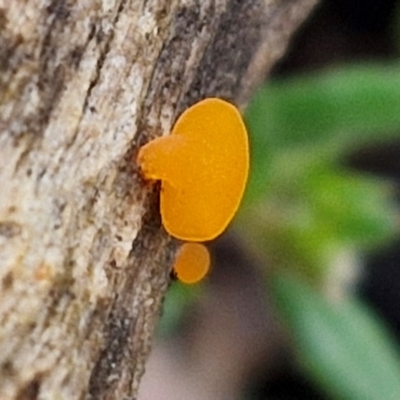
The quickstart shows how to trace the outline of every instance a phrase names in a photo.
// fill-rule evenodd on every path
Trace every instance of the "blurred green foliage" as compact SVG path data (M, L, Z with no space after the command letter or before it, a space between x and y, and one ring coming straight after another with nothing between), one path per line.
M278 266L288 266L301 268L316 279L323 280L331 263L332 255L344 248L348 249L361 250L382 244L398 232L399 224L398 211L393 200L393 188L386 180L349 170L342 161L360 146L400 136L400 67L347 67L317 76L301 78L272 83L262 88L252 101L247 111L247 123L251 132L252 166L250 180L239 218L239 224L247 237L261 249L265 249Z
M251 136L252 152L252 168L249 186L238 220L238 226L242 234L269 267L266 283L279 315L286 324L293 338L293 347L305 371L332 399L400 399L400 360L398 351L380 322L367 307L358 301L349 286L335 281L336 269L344 268L351 277L357 256L392 239L399 233L399 212L394 200L394 187L387 180L352 170L346 166L345 158L365 144L372 145L379 141L400 138L400 66L370 66L349 67L315 76L272 82L261 89L249 106L246 117ZM354 254L339 266L340 254Z
M301 276L285 273L279 273L270 281L270 290L282 317L286 322L292 333L295 349L305 371L324 388L331 398L358 400L367 400L398 399L400 392L400 366L397 349L379 322L363 304L352 297L334 303L329 302L307 283Z
M363 146L400 138L400 69L399 65L387 66L371 65L347 67L311 76L270 82L255 95L246 112L246 120L250 133L252 163L249 183L241 209L236 221L236 228L243 238L265 263L265 282L268 296L272 297L278 315L286 325L292 338L293 348L305 373L319 385L330 398L351 400L400 399L400 359L398 350L384 327L367 306L357 299L350 283L340 279L343 269L348 276L354 276L358 256L395 238L399 231L399 210L394 200L395 186L388 180L350 169L346 164L347 157ZM183 313L202 294L202 285L186 287L176 282L169 291L160 328L162 334L167 335L174 331Z

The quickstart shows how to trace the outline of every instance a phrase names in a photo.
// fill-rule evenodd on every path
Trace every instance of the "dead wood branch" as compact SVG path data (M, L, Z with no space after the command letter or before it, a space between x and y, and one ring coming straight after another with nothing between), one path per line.
M0 0L0 393L0 399L134 399L167 286L170 267L176 245L162 229L158 215L157 190L143 183L132 159L139 146L150 139L168 132L177 116L189 105L207 96L218 96L244 106L249 94L285 49L290 35L311 10L316 0L95 0L79 1L57 0Z

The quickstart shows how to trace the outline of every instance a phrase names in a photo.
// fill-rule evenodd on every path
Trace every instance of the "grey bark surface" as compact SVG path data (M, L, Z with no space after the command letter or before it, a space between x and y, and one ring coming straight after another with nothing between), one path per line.
M0 399L135 399L154 329L169 282L169 274L177 244L162 228L158 211L158 187L144 182L134 161L138 148L150 139L168 133L177 117L186 107L205 97L222 97L243 107L254 88L284 51L290 36L312 9L317 0L89 0L85 1L51 0L0 0L0 395Z

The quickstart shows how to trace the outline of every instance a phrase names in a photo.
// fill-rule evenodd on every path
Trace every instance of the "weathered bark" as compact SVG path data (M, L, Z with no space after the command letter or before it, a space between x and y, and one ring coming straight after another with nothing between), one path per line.
M161 227L157 204L157 189L144 183L133 160L138 147L150 139L168 132L177 116L189 105L207 96L218 96L244 106L249 93L283 52L290 35L310 11L316 0L102 0L73 1L61 0L0 0L0 378L0 399L126 399L135 397L156 322L168 284L170 268L176 245Z

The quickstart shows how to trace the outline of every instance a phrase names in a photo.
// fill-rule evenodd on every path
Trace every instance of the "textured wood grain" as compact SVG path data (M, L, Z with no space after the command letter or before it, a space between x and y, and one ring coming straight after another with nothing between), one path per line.
M311 10L317 0L89 0L85 1L51 0L0 0L0 399L122 399L135 398L154 328L168 284L168 277L177 244L162 229L158 212L158 188L144 183L133 160L139 146L154 137L168 133L177 115L189 105L207 96L219 96L243 106L251 92L283 52L291 34Z

